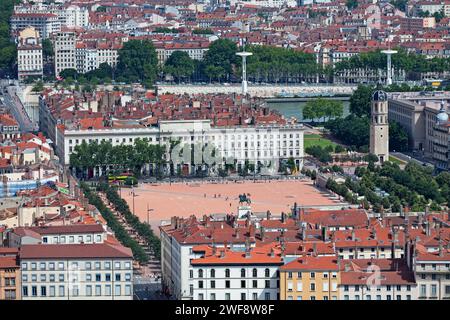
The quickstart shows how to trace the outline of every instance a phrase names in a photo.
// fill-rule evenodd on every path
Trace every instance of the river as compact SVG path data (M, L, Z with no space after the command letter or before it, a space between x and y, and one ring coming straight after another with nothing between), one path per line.
M303 109L307 102L310 98L281 98L277 99L267 99L267 106L272 109L279 111L287 119L294 117L300 122L304 121L302 113ZM349 97L337 97L335 98L331 98L342 101L344 106L343 117L349 115Z

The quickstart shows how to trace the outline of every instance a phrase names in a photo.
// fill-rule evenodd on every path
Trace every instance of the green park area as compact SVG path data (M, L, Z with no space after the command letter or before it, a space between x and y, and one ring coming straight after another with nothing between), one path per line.
M389 157L389 161L396 164L401 165L405 165L408 163L398 158L391 155Z
M305 149L309 147L315 146L319 146L323 148L325 148L328 146L332 146L334 150L335 145L337 144L330 140L325 138L318 134L305 134L304 137L304 147Z

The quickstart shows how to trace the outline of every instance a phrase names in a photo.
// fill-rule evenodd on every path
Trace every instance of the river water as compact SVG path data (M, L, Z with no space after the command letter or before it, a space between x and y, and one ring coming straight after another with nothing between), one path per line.
M269 99L267 102L267 106L272 109L279 111L287 119L294 117L300 122L304 121L302 113L303 109L307 102L307 99L296 99L298 101L293 101L294 99ZM337 100L341 100L344 106L343 117L349 116L349 102L348 98L334 98Z

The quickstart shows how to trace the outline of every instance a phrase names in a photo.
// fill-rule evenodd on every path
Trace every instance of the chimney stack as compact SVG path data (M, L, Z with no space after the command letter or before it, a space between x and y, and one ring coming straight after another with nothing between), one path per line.
M285 223L285 214L283 211L281 214L281 222L284 223Z
M269 220L271 219L271 213L269 209L266 213L266 217L268 221Z

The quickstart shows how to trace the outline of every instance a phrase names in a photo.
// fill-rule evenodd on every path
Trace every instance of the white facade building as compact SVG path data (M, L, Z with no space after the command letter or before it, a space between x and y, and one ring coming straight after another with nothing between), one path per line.
M160 121L158 127L122 129L109 128L105 129L80 130L56 129L56 152L64 164L69 164L70 155L74 150L75 146L83 143L109 141L112 145L133 144L136 138L147 138L150 143L169 146L170 142L180 140L181 145L195 143L213 145L219 152L220 157L235 160L238 168L242 167L246 161L265 163L269 161L294 158L299 171L303 165L303 136L304 130L303 125L266 126L230 127L211 127L210 120L178 120L174 121Z
M77 69L76 60L76 34L73 32L59 32L56 36L54 41L55 65L55 75L58 77L61 71L68 69Z
M17 48L18 62L18 79L22 80L28 77L43 77L43 53L41 39L38 31L35 28L31 27L23 30L19 33L18 44Z
M130 249L124 247L112 246L104 244L62 245L25 245L21 247L20 253L22 280L22 300L133 300L133 277L132 254Z

